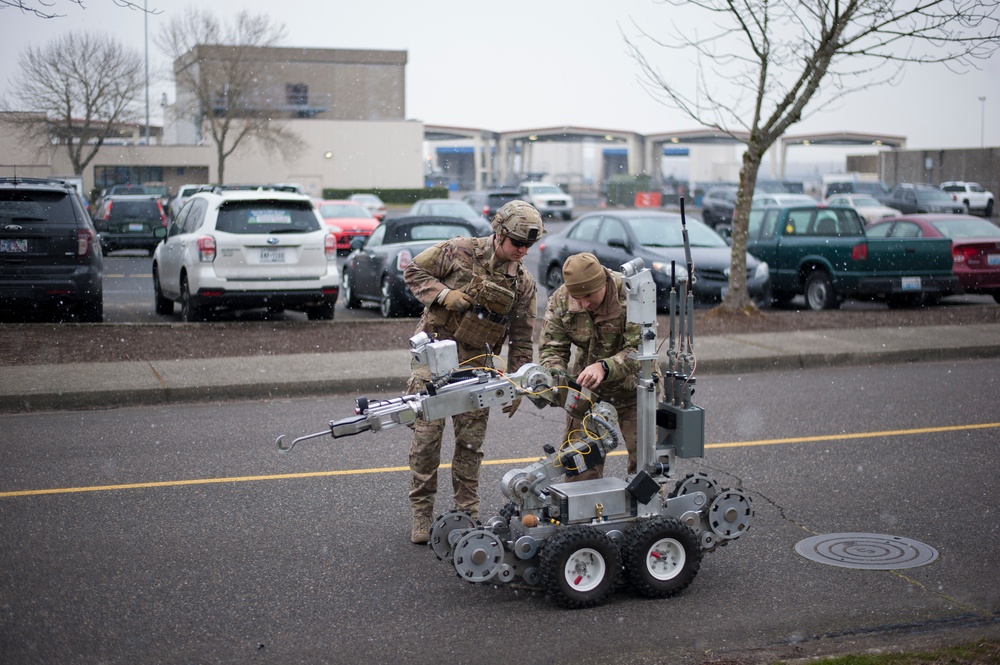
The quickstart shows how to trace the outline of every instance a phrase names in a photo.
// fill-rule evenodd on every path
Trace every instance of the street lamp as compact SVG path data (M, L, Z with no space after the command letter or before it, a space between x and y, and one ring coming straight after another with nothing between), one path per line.
M984 132L985 126L985 104L986 96L979 96L978 98L981 103L981 148L985 148Z

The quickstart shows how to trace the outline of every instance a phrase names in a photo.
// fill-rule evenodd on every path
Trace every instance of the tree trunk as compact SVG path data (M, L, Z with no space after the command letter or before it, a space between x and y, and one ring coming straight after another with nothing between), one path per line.
M748 294L746 259L749 215L753 193L762 158L762 153L752 139L743 155L743 163L740 173L740 179L736 205L733 215L731 237L731 267L727 292L720 306L726 312L742 312L755 307Z

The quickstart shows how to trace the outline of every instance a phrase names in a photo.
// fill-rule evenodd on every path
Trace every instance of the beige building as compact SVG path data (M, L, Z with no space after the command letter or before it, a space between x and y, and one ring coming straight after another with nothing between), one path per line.
M235 184L277 182L302 184L311 195L320 196L323 188L418 188L423 186L423 123L405 120L405 51L285 48L253 49L242 57L255 61L253 94L249 100L253 112L266 113L301 139L304 148L289 159L265 152L254 141L244 141L226 161L226 183ZM161 138L146 145L141 129L115 138L113 145L105 144L82 174L86 191L121 182L164 182L174 191L184 183L218 182L216 147L200 130L200 119L206 114L226 111L224 86L219 86L210 109L202 108L191 95L179 90L175 103L166 109L168 119ZM0 116L0 175L63 176L72 174L65 146L54 142L43 145L26 144L18 139L18 132ZM222 67L222 46L198 46L175 63L175 69L195 68L199 80Z

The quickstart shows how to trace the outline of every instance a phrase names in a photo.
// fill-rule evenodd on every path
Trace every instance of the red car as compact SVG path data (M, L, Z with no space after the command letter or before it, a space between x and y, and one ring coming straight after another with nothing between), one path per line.
M1000 304L1000 228L988 220L967 215L951 214L915 214L882 220L866 227L867 235L877 237L911 237L948 238L952 240L953 270L964 293L991 295Z
M351 240L356 237L368 237L379 224L379 220L372 216L365 207L355 202L344 200L325 200L316 202L316 206L328 229L335 235L337 252L348 253L351 249Z

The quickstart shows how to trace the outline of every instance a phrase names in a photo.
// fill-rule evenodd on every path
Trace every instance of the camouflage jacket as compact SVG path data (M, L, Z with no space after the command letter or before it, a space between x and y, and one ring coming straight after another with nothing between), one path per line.
M596 391L599 397L621 401L634 400L639 364L633 357L640 342L640 327L636 324L627 322L626 294L620 274L605 269L609 282L606 298L596 312L590 313L571 296L565 286L560 286L549 298L539 341L539 363L547 368L565 372L574 380L587 365L604 360L608 367L608 375ZM573 364L569 366L573 346L577 348Z
M453 339L460 315L449 311L436 300L444 288L459 289L467 292L477 279L487 279L513 292L514 298L509 314L506 337L509 344L507 370L512 373L522 365L533 361L532 338L536 316L536 283L521 262L517 263L514 276L506 274L511 270L510 262L498 263L494 254L493 236L482 238L457 237L436 244L417 255L404 271L404 281L418 300L424 304L424 311L417 329L442 339ZM475 348L459 343L459 357L461 361L485 353L485 349ZM499 354L503 346L502 340L492 351Z

